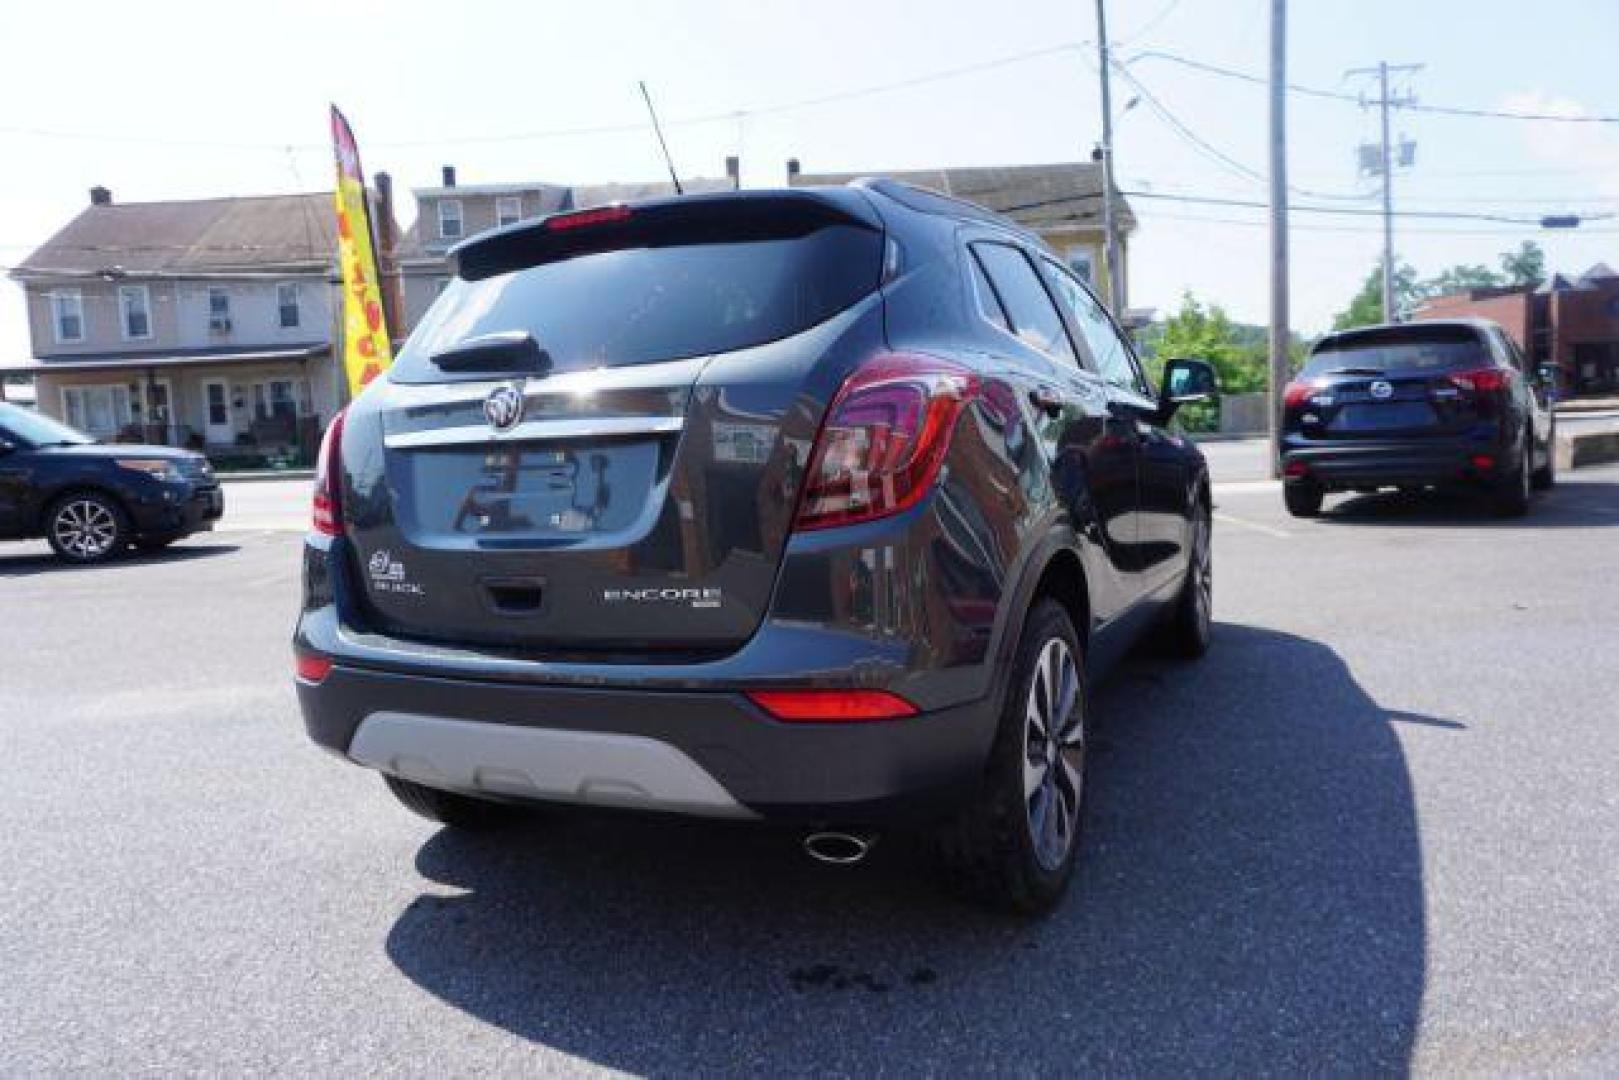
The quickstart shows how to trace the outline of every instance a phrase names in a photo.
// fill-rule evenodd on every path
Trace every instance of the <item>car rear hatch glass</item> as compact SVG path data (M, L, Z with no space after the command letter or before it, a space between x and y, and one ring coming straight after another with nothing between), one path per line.
M1347 333L1326 339L1312 354L1297 379L1310 387L1309 397L1290 411L1289 426L1307 436L1328 439L1442 436L1464 432L1481 418L1477 400L1453 379L1455 375L1494 366L1493 356L1478 332L1469 327L1412 325Z
M401 636L558 654L595 651L719 649L745 641L763 615L788 530L804 435L812 439L819 412L805 412L804 382L819 358L862 322L880 325L881 232L854 213L816 199L735 197L668 204L504 231L455 253L462 273L431 308L375 397L380 483L352 497L349 521L368 614L380 630ZM364 476L354 421L351 416L344 458Z

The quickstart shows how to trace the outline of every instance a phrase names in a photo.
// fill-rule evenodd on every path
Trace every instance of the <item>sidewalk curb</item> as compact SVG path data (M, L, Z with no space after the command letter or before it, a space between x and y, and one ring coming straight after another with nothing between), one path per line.
M1575 470L1585 466L1619 461L1619 431L1601 431L1597 432L1562 433L1557 436L1554 456L1556 468L1560 470Z
M287 470L261 470L237 473L216 473L217 478L223 483L286 480L312 480L315 474L314 469L289 469Z

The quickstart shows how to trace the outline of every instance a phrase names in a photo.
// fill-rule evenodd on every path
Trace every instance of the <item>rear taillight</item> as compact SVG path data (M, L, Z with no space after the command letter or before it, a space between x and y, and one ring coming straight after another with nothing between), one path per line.
M1289 383L1284 389L1284 406L1289 409L1303 406L1312 394L1318 389L1313 382L1299 380Z
M1478 394L1498 392L1506 389L1509 383L1509 373L1506 369L1493 367L1449 374L1448 378L1450 382L1461 390Z
M848 377L830 407L810 457L795 529L819 529L866 521L903 511L918 502L930 489L946 456L955 423L963 407L981 392L976 375L953 363L926 356L890 354L868 361Z
M315 531L330 536L340 535L342 528L341 486L341 443L346 414L346 408L337 413L323 436L317 459L314 482L312 523Z
M315 685L323 682L333 668L333 661L327 657L311 653L297 652L295 656L295 668L297 680Z
M918 711L913 704L893 693L877 690L805 689L801 690L771 690L751 691L745 696L775 719L793 722L848 722L898 719L916 715Z

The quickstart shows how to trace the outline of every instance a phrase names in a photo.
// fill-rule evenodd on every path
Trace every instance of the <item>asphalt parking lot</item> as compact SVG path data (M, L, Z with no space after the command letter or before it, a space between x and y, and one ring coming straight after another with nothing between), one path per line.
M309 746L295 714L287 643L296 601L298 534L284 530L273 488L234 504L229 530L100 569L62 569L37 544L0 546L0 769L0 1041L6 1073L445 1073L616 1070L638 1073L915 1073L1548 1071L1614 1074L1619 1052L1619 466L1568 475L1522 522L1499 522L1463 504L1357 497L1315 523L1288 519L1271 484L1233 483L1217 493L1216 644L1192 666L1140 656L1097 694L1100 726L1080 876L1064 907L1042 924L995 918L939 895L904 837L886 838L868 865L839 871L807 863L788 835L667 821L550 819L489 838L460 838L407 815L373 778Z

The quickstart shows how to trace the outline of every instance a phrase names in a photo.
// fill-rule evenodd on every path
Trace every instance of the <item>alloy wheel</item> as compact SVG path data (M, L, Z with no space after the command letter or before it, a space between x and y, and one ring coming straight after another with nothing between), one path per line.
M1061 638L1050 638L1041 649L1030 684L1026 704L1023 768L1027 817L1036 858L1049 871L1061 865L1073 843L1077 829L1083 782L1085 745L1084 706L1079 694L1079 676L1071 649Z
M109 553L118 535L118 524L111 510L97 499L76 499L63 504L58 510L52 524L53 534L63 549L75 557L83 559L96 559Z

